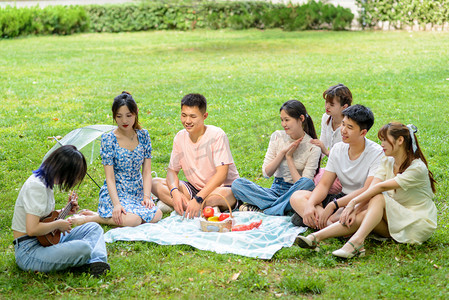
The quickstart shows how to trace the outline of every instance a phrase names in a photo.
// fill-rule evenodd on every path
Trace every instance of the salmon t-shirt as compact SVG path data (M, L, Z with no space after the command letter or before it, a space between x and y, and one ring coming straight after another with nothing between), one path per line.
M199 190L203 189L207 183L216 172L216 167L223 165L229 165L227 177L223 184L225 186L230 186L234 180L239 177L230 149L229 141L224 131L220 128L207 124L205 132L197 143L193 143L190 138L188 132L184 129L178 132L174 139L172 152L168 168L178 172L182 169L189 183Z

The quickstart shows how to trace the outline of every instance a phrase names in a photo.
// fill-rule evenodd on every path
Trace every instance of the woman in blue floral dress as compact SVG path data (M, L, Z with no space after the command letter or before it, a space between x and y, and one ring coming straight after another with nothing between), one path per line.
M151 173L151 142L148 131L140 127L138 120L138 110L137 105L132 96L125 91L115 98L112 107L113 118L117 125L116 129L102 136L101 147L102 164L104 165L106 180L100 191L99 197L98 214L87 211L76 219L77 224L94 221L100 223L119 226L136 226L146 222L154 223L161 219L162 213L154 204L151 198L151 186L152 182Z

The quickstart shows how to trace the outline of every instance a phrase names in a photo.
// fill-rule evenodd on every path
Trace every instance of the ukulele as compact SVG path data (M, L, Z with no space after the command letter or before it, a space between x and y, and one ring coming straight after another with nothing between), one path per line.
M41 218L40 221L46 223L55 221L60 219L64 219L69 213L73 207L73 203L77 200L78 196L77 196L76 192L72 192L69 197L69 201L67 205L60 212L56 211L52 211L48 216ZM60 240L61 235L61 231L59 229L55 229L55 230L46 234L41 236L36 236L41 245L45 247L58 244Z

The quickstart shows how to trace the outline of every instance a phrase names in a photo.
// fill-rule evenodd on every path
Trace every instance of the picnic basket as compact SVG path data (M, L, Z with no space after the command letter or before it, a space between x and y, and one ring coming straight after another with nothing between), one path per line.
M201 208L200 227L203 232L231 232L232 227L234 223L233 215L232 214L232 210L226 198L222 195L217 193L213 193L208 196L203 202L201 206ZM218 196L224 199L228 207L230 216L226 219L222 221L210 221L206 220L203 213L203 209L206 202L209 198L209 197L214 195Z

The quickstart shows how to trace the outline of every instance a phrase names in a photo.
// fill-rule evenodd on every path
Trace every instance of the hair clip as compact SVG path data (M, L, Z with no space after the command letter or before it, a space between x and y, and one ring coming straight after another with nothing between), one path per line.
M417 131L418 130L416 126L412 124L405 125L408 129L410 133L410 135L412 142L412 146L413 152L414 154L417 150L417 147L415 137L414 135Z

